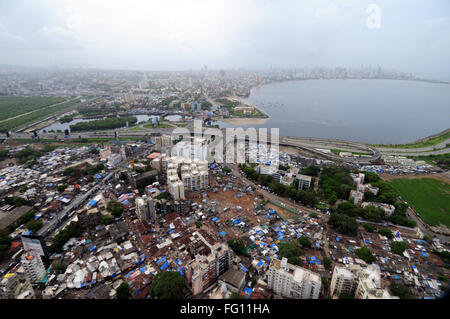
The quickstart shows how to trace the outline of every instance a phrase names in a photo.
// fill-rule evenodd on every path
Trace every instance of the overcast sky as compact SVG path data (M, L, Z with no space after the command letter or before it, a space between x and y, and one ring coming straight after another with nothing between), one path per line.
M174 70L199 69L205 65L210 69L235 68L241 67L254 68L320 66L343 66L348 67L364 65L391 67L405 71L443 75L449 77L450 71L450 0L345 0L337 1L303 0L141 0L0 0L0 64L35 66L75 66L151 70ZM377 4L372 10L369 4Z

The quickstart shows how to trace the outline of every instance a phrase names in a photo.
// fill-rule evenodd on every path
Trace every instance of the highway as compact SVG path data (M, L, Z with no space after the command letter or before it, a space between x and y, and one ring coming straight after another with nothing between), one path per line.
M95 186L85 193L77 197L62 211L52 220L48 223L44 224L42 228L38 230L37 234L45 237L51 234L55 230L56 230L61 223L68 217L71 212L77 209L87 201L94 193L98 191L102 185L114 175L114 170L106 176Z

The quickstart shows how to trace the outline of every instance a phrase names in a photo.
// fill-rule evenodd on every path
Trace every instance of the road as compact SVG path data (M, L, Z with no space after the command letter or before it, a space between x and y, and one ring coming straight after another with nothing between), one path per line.
M78 209L84 202L92 196L92 194L99 190L102 185L113 176L114 172L113 171L103 178L102 181L92 188L87 192L77 197L61 212L52 220L48 223L47 223L38 231L38 235L44 235L45 237L50 236L58 229L63 227L69 220L68 215L71 211ZM62 225L61 223L67 218L67 219Z

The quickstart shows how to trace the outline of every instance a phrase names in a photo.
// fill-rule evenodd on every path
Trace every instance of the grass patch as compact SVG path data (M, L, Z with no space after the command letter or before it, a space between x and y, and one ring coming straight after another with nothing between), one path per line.
M397 191L416 211L420 216L424 222L431 226L438 226L440 222L450 228L450 185L444 182L430 178L416 179L400 179L393 179L390 183Z
M399 148L404 149L415 148L419 148L432 146L445 141L450 138L450 131L443 134L427 139L423 141L407 144L370 144L371 146L383 148Z
M66 102L64 103L36 110L31 113L0 123L0 131L5 131L9 130L18 129L34 122L38 121L76 105L81 101L79 99L74 101Z

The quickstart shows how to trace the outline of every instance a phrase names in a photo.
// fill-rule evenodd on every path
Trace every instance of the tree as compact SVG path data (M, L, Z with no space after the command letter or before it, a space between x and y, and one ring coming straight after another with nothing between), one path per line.
M11 238L8 236L8 232L2 229L0 229L0 261L3 261L9 254L10 247L11 245Z
M365 175L364 180L365 183L370 183L377 182L381 179L380 178L376 173L365 171L363 171L364 175Z
M228 299L246 299L243 295L238 292L232 292Z
M231 238L233 239L228 240L227 245L238 255L243 255L244 253L245 247L246 249L244 241L240 238L239 239L235 239Z
M202 227L202 223L199 221L198 220L195 224L197 228L201 228Z
M67 185L63 184L61 186L60 184L57 188L57 190L59 193L64 192L67 187Z
M110 215L104 215L100 218L99 223L101 225L108 225L113 223L113 217Z
M370 224L364 223L363 225L364 229L370 233L374 233L376 231L376 227Z
M127 282L123 282L117 287L116 291L116 295L117 299L128 299L130 294L130 290L129 286Z
M370 263L374 262L376 259L369 248L365 246L355 250L355 252L359 258L360 258L365 261L365 262Z
M299 257L304 254L303 253L302 249L294 242L283 242L279 244L279 249L278 253L279 259L283 258L287 258L288 259L288 263L300 266L302 263L302 259Z
M125 172L121 172L119 175L119 180L125 181L126 182L128 181L128 177L126 173Z
M78 223L74 222L71 222L66 228L62 230L53 238L52 243L52 251L56 252L60 252L62 249L64 245L69 239L73 237L77 237L81 236L81 230L79 227Z
M66 271L67 267L67 265L63 263L59 263L54 266L54 271L56 271L60 273L64 273Z
M322 261L325 268L327 269L331 269L332 263L331 259L327 257L324 257Z
M380 228L378 231L378 233L384 236L385 236L390 239L394 237L393 236L392 231L388 228Z
M401 255L403 255L403 253L406 249L407 245L405 241L395 241L391 243L391 251L396 254Z
M310 248L311 246L311 242L309 238L303 235L298 239L298 241L303 248Z
M180 299L183 295L184 289L186 288L185 279L178 271L163 271L155 276L151 285L150 286L150 293L153 297L157 297L159 299Z
M348 201L343 201L345 202L341 202L337 207L336 212L340 214L343 214L348 216L353 217L356 215L356 206L352 203Z
M352 218L346 215L336 213L332 213L330 217L328 223L337 231L342 234L348 234L346 235L356 236L358 229L358 224L355 219Z
M339 299L354 299L353 296L345 293L341 293L339 296Z
M228 173L232 171L230 168L225 166L222 170L224 173Z
M27 221L26 228L34 232L40 229L43 225L42 221L36 220L32 220L28 222Z
M392 283L389 288L389 289L394 296L398 296L401 299L416 299L415 295L409 290L409 288L402 284L398 283Z
M123 207L121 203L117 201L113 200L112 200L108 202L107 206L107 210L112 213L112 215L116 218L120 217L123 213Z

